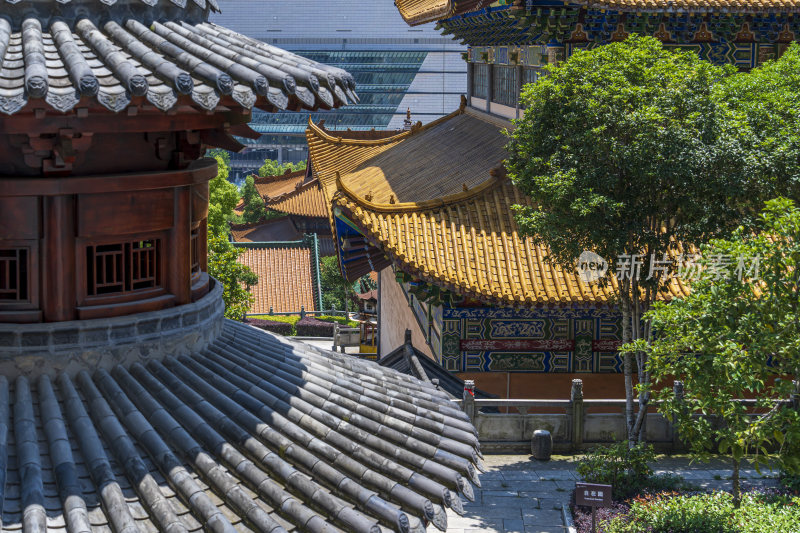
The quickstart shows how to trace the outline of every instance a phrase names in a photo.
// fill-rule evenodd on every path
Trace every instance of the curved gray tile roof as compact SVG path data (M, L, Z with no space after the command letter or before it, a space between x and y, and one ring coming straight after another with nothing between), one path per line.
M461 496L471 499L480 461L476 434L464 414L451 405L445 394L422 382L370 362L312 349L238 323L226 321L222 335L202 353L95 372L91 377L85 370L74 377L0 379L0 477L3 529L7 531L157 531L290 531L337 532L423 531L428 524L446 529L445 506L461 512Z
M0 113L13 114L38 101L43 101L53 109L66 112L79 105L86 106L96 102L115 113L143 100L166 112L180 102L192 104L206 110L213 110L220 101L229 97L244 108L261 107L268 109L312 109L337 107L358 100L352 75L341 69L321 64L205 21L211 5L202 0L162 0L157 9L149 0L119 0L100 3L86 0L12 2L0 0ZM177 7L192 2L185 10Z

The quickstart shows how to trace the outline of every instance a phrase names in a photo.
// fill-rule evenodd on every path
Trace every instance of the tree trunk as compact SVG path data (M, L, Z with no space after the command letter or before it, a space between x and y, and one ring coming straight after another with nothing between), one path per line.
M733 490L733 504L734 508L739 509L741 502L740 479L740 460L734 459L733 472L732 478Z
M626 399L626 421L627 435L629 442L629 447L634 445L633 429L635 424L634 398L634 394L632 378L633 364L633 354L629 352L622 353L623 359L624 380ZM632 322L629 285L629 281L623 280L620 284L620 304L622 316L622 343L625 344L631 342L631 328Z

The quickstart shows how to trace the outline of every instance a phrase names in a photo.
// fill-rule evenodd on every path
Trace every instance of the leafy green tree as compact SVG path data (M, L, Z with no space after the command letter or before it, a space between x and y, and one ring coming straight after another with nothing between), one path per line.
M277 161L266 159L263 165L259 168L258 173L259 177L274 176L284 174L287 170L291 172L304 169L306 168L306 162L302 161L297 163L287 163L279 164Z
M761 466L772 460L789 472L800 472L800 448L795 443L800 442L800 407L796 380L800 371L800 210L790 199L770 200L761 217L759 232L739 227L730 240L714 240L704 249L702 262L707 267L686 298L675 300L667 305L659 301L647 316L658 333L650 345L639 347L649 353L649 364L655 385L667 385L674 378L684 383L683 399L667 386L655 394L663 403L658 407L676 426L682 438L700 458L716 450L731 455L733 466L734 506L740 503L739 470L742 458ZM738 400L746 397L755 398L757 414Z
M234 209L239 201L239 192L236 186L228 181L229 167L223 154L228 154L223 150L216 150L213 157L217 160L218 168L217 176L209 181L209 201L208 230L209 236L214 235L226 236L229 231L228 222L234 219Z
M373 287L374 283L371 280L368 275L362 277L352 283L346 280L343 276L339 267L338 258L335 256L329 256L320 258L320 279L322 291L322 299L323 309L328 309L335 308L339 310L351 309L357 309L358 301L357 295L359 290L363 286Z
M243 251L238 249L223 235L210 233L208 244L208 273L223 285L223 298L225 305L225 317L236 320L241 320L251 307L254 300L253 296L249 291L250 287L258 283L258 278L247 266L243 265L236 260Z
M254 176L248 175L245 180L245 184L241 187L241 194L244 204L243 220L247 223L257 223L266 217L267 211L263 199L256 188L254 182Z
M651 269L652 259L663 262L665 253L675 254L676 243L698 243L732 230L739 223L743 204L752 205L762 194L748 174L744 135L738 131L737 115L727 107L717 86L735 74L735 68L714 66L691 52L668 52L655 38L632 36L628 40L577 53L559 67L548 67L548 74L524 89L521 101L527 109L510 135L508 168L511 179L533 200L534 207L514 207L522 233L549 247L549 259L569 270L574 270L578 256L585 250L596 252L608 262L610 274L617 273L616 293L622 316L622 342L651 338L650 324L641 317L656 299L669 273ZM628 439L632 445L643 437L650 382L646 351L623 351ZM634 364L639 383L639 410L634 409Z
M745 147L749 174L764 199L786 196L796 199L800 177L800 46L794 42L778 60L768 62L749 73L743 73L732 77L719 87L721 97L737 115L737 128ZM763 204L757 203L752 206L753 215L757 216Z

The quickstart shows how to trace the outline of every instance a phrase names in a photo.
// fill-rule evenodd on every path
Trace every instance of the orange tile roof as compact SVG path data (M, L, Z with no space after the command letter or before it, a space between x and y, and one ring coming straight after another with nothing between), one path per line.
M249 289L256 299L250 313L269 313L271 307L274 312L299 312L302 306L307 311L317 310L315 289L316 277L313 251L309 246L301 241L282 243L264 243L236 244L244 250L237 261L247 266L258 276L259 283Z
M501 130L512 125L463 106L458 111L436 122L384 140L368 141L350 141L332 136L311 125L307 131L310 156L315 172L329 201L399 268L414 276L466 296L492 304L513 305L580 302L605 304L612 302L616 280L608 287L584 283L575 271L567 271L546 261L547 250L522 237L509 207L515 204L530 205L530 199L506 178L502 163L506 156L504 148L507 141ZM668 288L671 295L685 294L685 287L675 280Z
M328 217L328 208L318 180L314 179L306 183L300 183L292 190L277 196L271 197L267 200L265 205L269 209L289 214L311 217Z

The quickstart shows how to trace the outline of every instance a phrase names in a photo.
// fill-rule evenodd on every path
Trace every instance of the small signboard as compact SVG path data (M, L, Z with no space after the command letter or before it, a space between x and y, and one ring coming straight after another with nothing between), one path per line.
M581 506L596 507L610 507L612 500L612 485L584 483L585 482L576 482L576 504Z
M610 507L612 502L612 485L596 484L581 482L576 482L576 505L581 506L587 506L592 508L592 532L596 533L596 507Z

